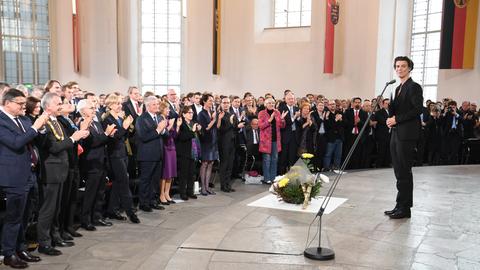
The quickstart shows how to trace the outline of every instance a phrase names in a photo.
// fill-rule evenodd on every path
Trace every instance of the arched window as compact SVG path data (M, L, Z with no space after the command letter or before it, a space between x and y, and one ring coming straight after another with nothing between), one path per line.
M0 1L0 34L1 38L0 49L1 53L0 60L2 67L3 78L6 82L15 84L19 83L30 84L43 84L50 79L50 42L48 18L48 0L12 0L8 1Z
M273 25L275 28L282 27L290 27L311 26L311 8L312 4L311 0L274 0L274 21Z
M143 91L153 91L157 94L164 94L168 88L179 90L181 83L182 35L182 0L141 0L141 7L141 82Z
M415 66L412 72L412 76L415 81L422 85L424 92L424 96L425 100L429 99L433 100L437 100L437 93L440 46L440 33L441 27L443 0L414 0L412 27L411 44L411 56Z

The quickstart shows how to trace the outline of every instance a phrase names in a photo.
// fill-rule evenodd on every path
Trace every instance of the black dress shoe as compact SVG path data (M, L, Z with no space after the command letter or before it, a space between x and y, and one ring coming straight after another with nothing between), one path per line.
M191 194L193 195L188 195L188 197L186 198L197 199L197 195Z
M389 216L391 219L395 219L410 218L411 216L411 212L408 208L408 210L402 209L398 209L397 211L389 215Z
M67 228L67 230L66 230L71 236L76 237L82 237L82 234L78 233L74 228Z
M90 224L81 224L81 227L88 231L95 231L96 229L96 228L93 224L89 223Z
M66 241L53 241L53 245L56 247L69 247L74 246L74 242Z
M391 215L392 214L398 210L398 207L393 208L395 209L389 210L384 211L384 214L387 215Z
M170 205L170 202L168 201L164 202L160 201L160 204L163 205Z
M162 206L158 204L152 204L149 206L153 209L158 210L163 210L166 209Z
M20 251L22 252L17 252L17 257L26 262L37 262L41 261L41 258L37 256L31 254L30 252L26 251Z
M190 200L189 199L189 197L185 195L181 195L180 198L184 201Z
M153 211L151 207L143 205L141 205L140 204L139 209L145 212L151 212Z
M67 232L65 231L61 233L61 238L64 240L70 241L74 240L72 235L71 235Z
M174 204L177 203L173 200L168 200L167 202L170 204Z
M112 213L107 213L106 216L107 218L123 221L125 221L127 218L119 213L120 212L114 212Z
M137 224L141 222L140 221L136 214L132 213L133 214L128 215L129 220L133 223Z
M28 264L15 255L10 255L12 256L8 256L4 257L3 263L13 268L20 269L27 268L28 266Z
M108 227L113 225L114 224L110 222L103 219L97 219L99 220L94 220L93 223L94 226L104 226Z
M58 256L62 254L62 252L61 251L54 248L50 246L39 246L38 251L40 253L51 256Z

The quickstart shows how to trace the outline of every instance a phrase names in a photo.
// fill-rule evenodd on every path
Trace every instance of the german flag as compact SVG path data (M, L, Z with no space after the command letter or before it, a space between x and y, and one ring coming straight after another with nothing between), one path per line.
M476 40L477 23L479 0L444 0L443 5L443 12L441 36L440 58L439 69L473 69L474 67L475 44Z

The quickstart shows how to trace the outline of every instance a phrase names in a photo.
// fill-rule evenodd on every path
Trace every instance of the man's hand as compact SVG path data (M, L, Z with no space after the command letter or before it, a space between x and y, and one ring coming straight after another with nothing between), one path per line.
M282 120L285 119L285 118L288 113L287 109L286 111L285 111L281 114L281 118ZM272 114L273 116L273 113Z
M88 130L78 130L80 131L75 131L70 138L73 139L74 142L76 142L89 136L89 134L90 134Z
M41 129L45 124L48 119L49 119L49 115L46 113L44 113L38 117L32 126L33 127L37 130Z
M123 127L124 129L128 129L132 123L133 121L133 117L130 115L124 119L123 123Z
M388 118L386 122L388 127L390 128L394 127L397 123L395 117L396 116L392 116L394 117Z
M87 117L89 118L84 118L84 120L80 122L80 130L88 130L88 129L90 126L93 120L93 118L91 117Z
M109 125L108 125L105 130L105 135L108 136L112 135L112 132L114 132L116 126L113 124Z
M160 121L157 126L157 129L156 129L159 134L164 130L167 125L167 121L164 119Z

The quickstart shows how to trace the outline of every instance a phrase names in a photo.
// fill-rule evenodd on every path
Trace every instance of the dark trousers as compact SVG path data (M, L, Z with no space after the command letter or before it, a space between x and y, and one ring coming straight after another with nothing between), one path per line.
M373 137L373 135L364 134L365 137L363 141L362 151L361 158L361 168L371 168L372 162L372 154L374 153L375 147L375 141Z
M416 145L416 141L412 140L405 141L403 140L399 140L398 135L395 129L392 129L392 134L390 146L393 167L396 179L397 179L396 186L398 191L396 201L397 205L396 206L400 208L407 209L411 208L413 204L413 179L412 168L414 157L414 150Z
M233 147L225 146L221 146L220 156L219 173L221 185L222 188L230 188L232 180L232 172L234 161L234 155L231 155L234 151Z
M54 228L52 228L52 234L55 236L59 236L59 232L62 232L68 229L72 229L74 222L74 217L76 209L77 197L78 188L80 179L79 170L78 168L70 168L67 180L63 185L62 192L62 203L59 216L58 222L54 222Z
M363 146L365 142L365 134L364 134L353 152L349 162L346 167L348 169L360 169L362 166L362 156ZM353 145L355 141L358 136L358 134L348 134L346 139L347 143L346 147L344 148L343 155L343 160L346 160L345 159Z
M315 170L316 171L321 171L323 167L323 162L326 151L327 141L325 134L317 134L317 135L314 148L314 153L313 151L314 156L312 160Z
M388 135L388 137L383 138L379 138L377 141L377 160L376 158L375 164L377 168L388 167L390 166L390 135Z
M139 164L140 173L139 194L139 202L141 206L150 206L154 201L154 188L158 186L158 182L160 181L162 173L162 161L140 161ZM153 183L157 181L157 184ZM158 192L158 188L156 191Z
M54 220L58 219L61 204L63 183L47 183L42 186L43 192L43 203L40 209L39 214L37 226L37 230L38 240L40 246L51 246L51 237L50 233Z
M235 178L239 175L243 177L242 173L245 166L246 158L246 146L243 144L239 145L235 145L237 146L234 150L233 147L230 153L228 153L234 157L234 161L232 161L233 167L230 171L231 171L231 175L234 179Z
M196 168L194 159L185 157L180 157L177 159L178 175L178 182L179 194L182 196L193 195L194 191L193 192L194 180L194 173Z
M85 173L86 182L85 185L85 189L82 207L81 222L84 224L90 224L93 220L97 220L103 218L103 208L104 198L106 183L106 174L105 170L97 169L93 169L95 170L90 170Z
M111 158L110 161L112 176L112 186L108 208L108 212L112 213L121 209L125 210L128 215L133 214L133 203L132 196L131 192L129 188L129 181L127 169L128 158L126 157L124 158Z
M450 165L459 164L460 162L459 156L462 140L462 139L459 132L455 130L451 130L445 137L444 150L444 155L446 158L446 164Z
M26 249L25 242L25 232L28 220L26 213L27 198L31 185L21 188L3 187L2 189L6 196L6 211L3 223L1 243L2 243L2 253L5 257L13 255L17 251L23 251ZM33 172L32 174L33 181L36 181Z
M294 137L295 136L296 135L292 135L293 137L289 141L285 143L282 140L282 149L280 153L279 165L278 167L280 176L286 173L290 168L290 167L294 165L298 158L298 151L297 153L298 147L297 142Z

